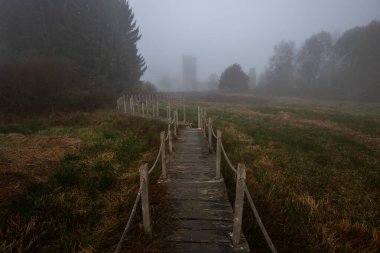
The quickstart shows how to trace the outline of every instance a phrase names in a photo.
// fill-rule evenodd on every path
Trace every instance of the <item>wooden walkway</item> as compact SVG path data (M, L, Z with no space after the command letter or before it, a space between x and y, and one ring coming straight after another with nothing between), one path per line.
M181 130L177 141L174 145L174 152L168 164L168 180L164 182L168 188L170 201L175 212L176 217L178 220L176 228L169 240L171 242L175 252L184 253L194 252L201 253L205 252L210 253L250 252L247 244L245 238L242 238L242 244L233 250L231 238L233 219L233 211L227 196L225 184L223 180L215 180L215 156L209 154L207 141L200 129L185 128Z

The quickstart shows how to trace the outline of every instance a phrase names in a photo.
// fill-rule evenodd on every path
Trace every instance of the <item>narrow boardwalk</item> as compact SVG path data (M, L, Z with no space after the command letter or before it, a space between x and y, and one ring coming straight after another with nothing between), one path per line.
M168 165L168 180L164 183L168 186L169 197L178 220L176 229L173 234L169 239L174 245L175 252L185 253L194 252L200 253L205 252L212 253L221 252L225 253L234 252L250 252L244 237L239 248L233 249L230 234L232 230L233 211L227 196L225 184L223 180L215 180L215 156L208 153L207 141L200 129L185 128L181 130L178 140L174 146L174 153Z

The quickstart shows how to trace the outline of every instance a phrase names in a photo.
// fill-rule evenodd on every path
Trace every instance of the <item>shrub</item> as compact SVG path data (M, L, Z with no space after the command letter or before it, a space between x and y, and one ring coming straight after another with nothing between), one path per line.
M0 65L0 114L7 115L19 115L21 116L47 114L59 112L80 111L88 111L104 105L110 102L112 97L111 93L101 86L89 80L84 80L76 69L61 61L42 58L26 60L25 62Z

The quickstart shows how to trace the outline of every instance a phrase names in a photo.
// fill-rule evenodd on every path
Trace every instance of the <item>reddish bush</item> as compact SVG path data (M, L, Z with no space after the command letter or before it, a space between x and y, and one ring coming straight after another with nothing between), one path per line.
M48 113L75 111L92 110L109 102L112 96L106 89L93 82L83 79L76 70L63 62L40 58L19 63L0 65L0 113L6 115L11 115L13 114L22 116L27 115L50 114Z

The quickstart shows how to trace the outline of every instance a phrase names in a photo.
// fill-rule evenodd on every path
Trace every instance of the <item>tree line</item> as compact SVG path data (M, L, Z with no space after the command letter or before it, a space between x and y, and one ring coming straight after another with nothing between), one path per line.
M293 41L282 41L275 46L273 55L269 60L268 66L260 76L257 85L251 87L255 93L266 95L295 96L302 96L322 98L380 101L380 22L373 21L367 25L347 30L341 37L335 37L328 32L323 31L313 35L304 42L301 48L297 49ZM249 90L249 83L256 83L256 80L249 80L251 76L256 77L254 69L250 70L250 75L245 74L240 65L234 63L223 72L219 81L219 90L226 92L245 92Z
M0 113L38 113L43 111L50 112L65 110L90 109L110 103L121 92L125 90L136 89L140 86L140 78L146 69L144 59L139 53L136 45L141 36L135 21L133 11L126 0L36 0L32 1L16 0L0 0Z
M339 37L332 36L329 32L323 31L313 35L305 41L300 49L297 49L293 41L282 41L274 47L274 54L270 59L267 67L261 76L259 82L259 87L255 90L264 94L306 96L328 98L364 99L380 102L380 22L376 21L372 21L368 25L347 30Z

